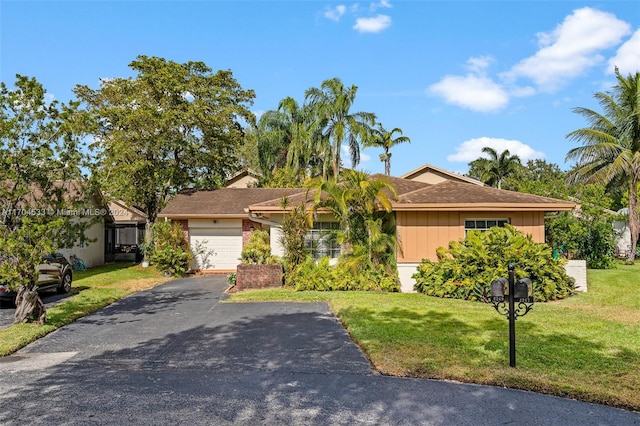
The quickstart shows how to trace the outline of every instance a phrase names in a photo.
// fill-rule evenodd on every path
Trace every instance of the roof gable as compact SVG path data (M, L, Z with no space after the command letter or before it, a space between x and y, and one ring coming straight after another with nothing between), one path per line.
M472 178L445 170L429 164L426 164L400 177L404 179L422 182L432 184L437 184L447 180L449 180L474 184L480 186L484 186L484 183Z

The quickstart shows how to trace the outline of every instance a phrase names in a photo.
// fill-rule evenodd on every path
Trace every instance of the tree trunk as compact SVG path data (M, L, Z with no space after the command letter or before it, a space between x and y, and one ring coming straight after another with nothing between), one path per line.
M143 247L145 248L143 254L143 260L149 261L149 256L151 253L152 248L151 244L153 243L153 222L152 224L148 218L145 224L144 243Z
M25 286L20 286L18 292L15 303L16 305L16 310L14 316L14 323L24 323L34 321L38 321L42 326L46 321L46 309L44 304L40 298L36 288L29 288Z
M631 246L626 263L632 265L635 261L636 249L639 231L639 222L637 210L637 190L638 184L637 179L631 179L631 185L629 191L629 199L628 218L631 240Z

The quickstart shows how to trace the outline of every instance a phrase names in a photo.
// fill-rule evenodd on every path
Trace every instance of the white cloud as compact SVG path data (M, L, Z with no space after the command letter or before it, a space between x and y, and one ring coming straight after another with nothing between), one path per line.
M529 146L517 140L510 140L499 138L481 137L469 140L464 142L456 148L456 153L451 155L447 156L447 160L451 162L463 162L467 163L482 157L486 157L486 154L482 153L482 148L489 147L495 149L499 154L505 150L509 150L512 155L518 155L522 162L535 159L540 159L544 158L544 153L533 149Z
M506 91L492 80L486 77L470 74L466 76L446 76L440 81L430 86L427 90L430 93L442 97L446 103L462 107L473 111L484 112L498 111L507 105L509 101L509 97Z
M617 18L612 14L586 7L576 10L570 15L550 33L541 33L537 34L540 49L532 56L525 59L516 64L511 70L502 76L506 78L526 77L534 81L539 88L544 91L555 91L567 81L582 74L585 70L602 62L603 58L600 52L617 45L625 35L629 34L631 29L629 24Z
M341 157L344 164L351 164L351 155L349 151L349 149L347 145L342 145L341 148ZM369 155L362 150L360 150L360 159L359 166L362 166L367 163L370 162L371 158L370 155Z
M472 57L467 60L467 69L471 72L475 74L480 74L484 75L486 70L493 61L494 63L494 58L488 55L484 55L486 56Z
M373 12L380 8L392 8L392 7L391 3L387 0L382 0L378 2L372 2L370 5L369 10Z
M331 20L335 21L339 21L341 17L345 14L346 10L346 6L344 5L337 5L335 8L329 9L324 12L324 17Z
M621 74L625 76L630 73L640 72L640 28L631 36L632 37L619 47L615 56L608 61L609 67L608 72L612 74L616 66L618 67Z
M390 16L381 14L377 15L378 16L367 18L358 18L353 28L354 29L362 33L375 33L380 32L384 30L390 26L392 21Z

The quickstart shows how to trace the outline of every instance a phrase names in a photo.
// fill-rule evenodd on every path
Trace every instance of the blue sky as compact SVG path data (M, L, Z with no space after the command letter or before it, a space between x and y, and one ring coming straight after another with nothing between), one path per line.
M202 61L214 69L230 69L243 88L256 90L253 111L258 115L277 106L279 100L290 95L302 103L305 89L319 86L323 80L334 77L359 88L353 111L375 112L385 128L400 127L412 142L393 149L392 175L401 175L426 163L457 172L467 172L467 163L479 156L482 146L491 146L500 151L507 149L524 159L543 158L566 169L565 154L575 145L564 136L587 123L571 111L575 106L598 108L592 93L609 89L614 82L614 64L624 73L640 71L640 1L404 1L382 0L371 2L287 1L27 1L1 0L0 5L0 79L12 86L16 73L36 77L54 99L69 101L76 83L98 88L100 78L130 76L128 65L137 55L158 56L178 62ZM383 172L377 149L365 149L359 168L372 172Z

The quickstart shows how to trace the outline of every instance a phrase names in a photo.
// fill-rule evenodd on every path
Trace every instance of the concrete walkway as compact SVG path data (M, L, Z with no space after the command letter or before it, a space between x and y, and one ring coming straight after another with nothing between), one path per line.
M372 373L370 364L325 304L271 303L221 304L226 278L213 276L176 280L145 292L138 293L63 328L38 341L11 357L0 358L0 425L37 424L139 424L342 425L372 424L397 425L485 425L500 424L571 425L600 424L621 425L640 424L640 414L554 397L493 387L424 380L387 377Z

